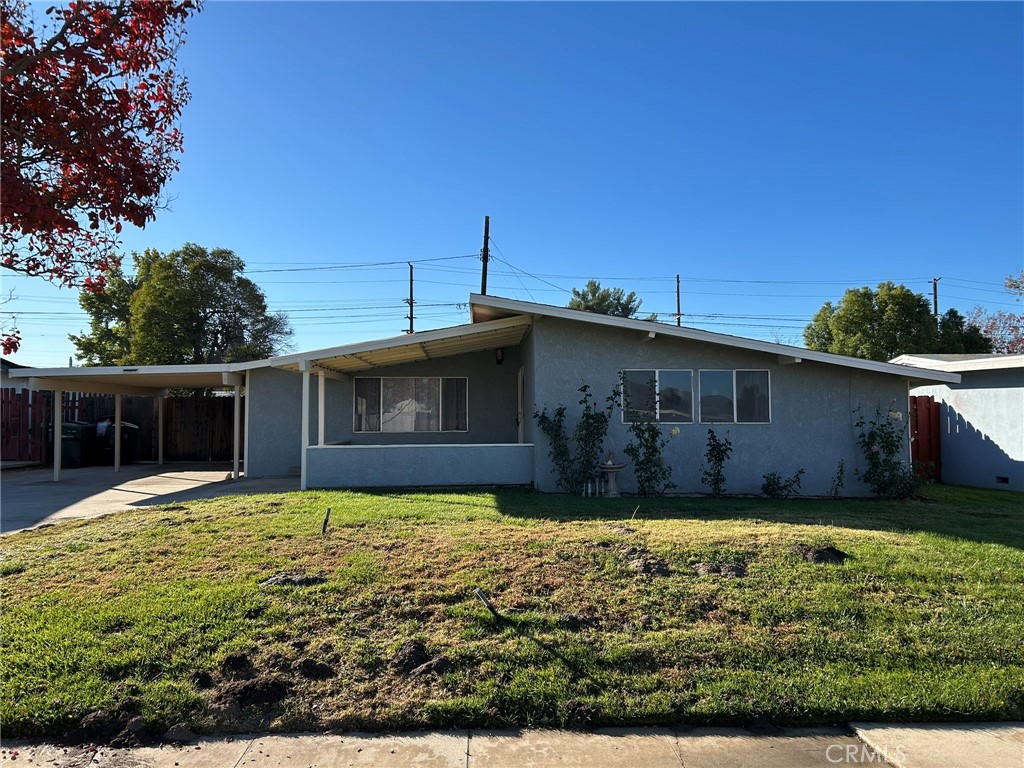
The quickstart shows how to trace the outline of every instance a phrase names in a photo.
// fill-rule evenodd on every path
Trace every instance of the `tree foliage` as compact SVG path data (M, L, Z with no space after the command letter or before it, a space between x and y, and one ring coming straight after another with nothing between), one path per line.
M265 297L257 285L242 275L245 263L229 249L210 250L190 244L165 255L153 249L133 255L136 275L126 276L118 265L107 269L107 289L101 294L82 290L80 304L90 317L89 333L69 336L86 365L131 365L235 362L263 358L280 352L292 334L285 315L268 312Z
M572 297L568 303L567 308L627 318L634 318L639 311L643 301L637 297L635 292L625 293L624 289L618 288L603 288L598 280L589 280L583 289L572 288ZM656 316L652 315L644 319L655 320Z
M868 287L847 290L839 303L825 302L804 330L804 342L809 349L881 361L886 361L902 354L977 352L991 352L992 343L977 325L970 323L956 309L950 309L936 321L926 298L902 285L884 281L874 290Z
M0 0L2 11L2 103L0 192L1 264L8 269L42 277L60 285L80 285L87 290L102 291L106 274L117 265L116 244L124 223L142 227L156 216L162 189L177 165L183 142L177 120L189 96L185 79L175 69L177 51L183 40L185 20L200 8L198 0L118 0L114 2L79 1L48 9L36 19L37 8L20 0ZM10 351L18 346L13 336L4 342Z

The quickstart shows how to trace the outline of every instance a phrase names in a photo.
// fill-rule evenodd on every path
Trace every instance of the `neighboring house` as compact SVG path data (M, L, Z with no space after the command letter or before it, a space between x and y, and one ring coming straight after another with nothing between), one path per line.
M0 358L0 388L10 388L21 389L27 386L26 380L13 380L8 373L12 370L22 370L29 367L11 361L4 358Z
M891 362L960 374L961 382L917 386L912 391L912 395L933 396L939 405L942 482L980 487L1024 491L1024 355L980 354L934 354L930 355L906 355L896 358Z
M679 429L664 451L678 492L703 492L700 475L709 427L732 440L733 452L725 468L727 492L759 493L764 473L775 471L788 476L804 468L803 493L827 494L841 460L846 468L844 494L863 495L867 490L854 476L864 462L855 441L857 409L869 418L895 410L906 413L911 384L959 383L960 375L846 357L711 332L473 294L470 324L239 364L121 368L36 369L31 373L35 387L161 395L164 387L215 386L218 381L235 389L237 413L244 400L245 472L249 477L299 473L302 487L534 484L543 491L557 490L546 439L532 416L539 409L568 405L571 432L581 385L587 383L600 403L613 391L623 373L634 404L641 402L649 381L657 380L661 396L653 407L666 432ZM628 414L615 410L605 447L625 459ZM636 486L628 460L618 484L626 492Z

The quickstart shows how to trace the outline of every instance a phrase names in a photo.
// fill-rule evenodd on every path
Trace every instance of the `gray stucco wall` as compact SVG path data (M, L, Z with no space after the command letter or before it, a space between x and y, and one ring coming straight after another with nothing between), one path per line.
M1024 491L1024 369L1005 369L963 373L961 384L916 387L911 394L934 397L940 406L942 480L946 483L1007 490ZM1008 482L1000 482L998 478L1006 478Z
M248 454L245 464L245 474L250 477L298 475L301 457L301 374L272 368L260 368L249 371L249 419ZM310 389L310 440L315 442L317 425L317 381L312 377ZM336 389L339 382L327 380L328 393ZM331 413L328 408L328 434L332 433Z
M802 492L811 495L827 494L840 459L846 464L845 495L865 495L867 489L853 475L864 464L855 442L853 410L859 406L872 417L877 407L887 412L891 404L905 414L907 407L907 380L898 377L810 362L781 366L776 355L660 336L648 341L637 331L594 326L545 316L535 321L532 333L533 400L527 403L527 411L566 404L571 417L578 413L578 387L586 381L600 402L616 387L620 368L694 369L695 390L699 369L753 368L770 370L772 423L715 425L717 433L728 433L734 450L725 467L727 493L759 493L764 474L775 470L787 477L803 467ZM709 426L697 423L664 426L666 434L677 425L681 434L671 439L665 451L666 462L672 466L676 492L706 492L700 476ZM613 417L604 450L612 450L628 465L620 476L620 490L635 490L635 479L623 450L630 438L618 411ZM545 437L538 433L534 441L535 481L541 490L556 491Z
M312 447L307 452L307 483L310 488L413 486L519 485L532 483L533 446L521 444L481 445L422 445L361 445Z

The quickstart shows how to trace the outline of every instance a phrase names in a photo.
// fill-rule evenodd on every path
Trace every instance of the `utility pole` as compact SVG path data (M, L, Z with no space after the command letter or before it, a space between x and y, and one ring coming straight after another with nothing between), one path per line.
M414 287L413 274L413 264L409 261L409 297L403 301L409 305L409 314L406 316L409 321L409 327L407 331L408 335L414 333L414 311L413 307L414 303L413 285Z
M941 277L932 278L933 296L933 313L937 326L939 322L938 297L938 288L937 284Z
M681 327L681 308L680 285L680 277L677 273L676 278L676 323L677 327Z
M483 242L483 247L481 253L482 263L481 295L487 295L487 276L489 253L489 216L485 216Z

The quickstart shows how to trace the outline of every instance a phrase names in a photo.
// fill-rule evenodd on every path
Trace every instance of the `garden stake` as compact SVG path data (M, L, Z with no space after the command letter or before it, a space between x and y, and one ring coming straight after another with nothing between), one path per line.
M474 594L478 597L488 610L496 617L500 617L500 615L480 588L476 587L474 590Z
M635 516L638 511L641 505L637 505L630 519L632 522L635 518Z
M331 512L331 508L327 508L322 527L321 536L325 537L327 532L329 520Z

